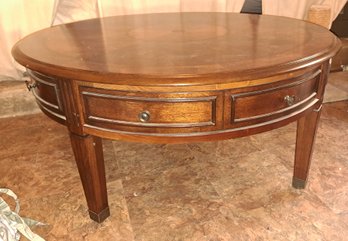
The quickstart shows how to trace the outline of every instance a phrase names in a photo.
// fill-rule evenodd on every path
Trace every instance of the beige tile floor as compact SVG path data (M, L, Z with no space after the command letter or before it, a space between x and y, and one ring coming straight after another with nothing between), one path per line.
M17 193L21 201L21 215L45 222L46 226L33 228L35 231L47 240L141 240L167 241L174 240L186 241L197 240L201 241L234 240L337 240L344 241L348 238L348 100L325 104L318 132L308 186L306 190L296 190L291 187L292 167L296 125L292 124L273 131L244 138L218 142L175 145L157 145L104 141L107 180L111 217L99 225L88 218L87 209L76 166L65 127L57 124L41 114L12 118L0 119L0 186L10 188Z

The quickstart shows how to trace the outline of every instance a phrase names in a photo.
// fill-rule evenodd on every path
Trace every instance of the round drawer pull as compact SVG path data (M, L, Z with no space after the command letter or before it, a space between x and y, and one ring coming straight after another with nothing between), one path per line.
M138 117L141 122L148 122L150 119L150 113L148 111L144 111L140 113L139 113Z
M285 103L289 106L293 105L295 101L295 97L293 94L292 96L286 95L284 98Z

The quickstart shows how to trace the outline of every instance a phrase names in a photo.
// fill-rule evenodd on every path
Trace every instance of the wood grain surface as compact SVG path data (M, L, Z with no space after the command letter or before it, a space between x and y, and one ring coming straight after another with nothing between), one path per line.
M281 17L228 13L167 13L123 16L95 19L57 26L37 32L23 39L13 49L13 55L18 62L30 69L60 77L90 81L107 82L115 84L164 86L171 85L195 85L212 83L217 84L239 81L243 79L252 79L306 67L333 56L340 46L339 41L333 34L318 25L293 19Z

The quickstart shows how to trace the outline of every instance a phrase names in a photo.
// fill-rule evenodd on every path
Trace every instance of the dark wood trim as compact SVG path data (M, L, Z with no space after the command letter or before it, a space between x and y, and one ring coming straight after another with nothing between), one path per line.
M307 182L308 176L311 160L316 132L318 125L320 114L320 108L318 111L314 110L309 114L299 119L297 123L296 149L295 152L294 172L293 177L293 187L298 188L305 188Z
M124 121L106 118L94 116L88 116L87 118L90 120L101 122L106 122L123 125L127 125L145 127L160 127L177 128L194 127L213 126L216 124L213 121L209 122L198 122L190 123L192 122L184 123L146 123L136 122Z
M101 222L109 216L110 214L107 197L105 173L104 160L103 155L102 142L100 138L92 136L81 136L70 132L70 136L72 147L82 183L84 191L87 201L90 216L94 221Z
M310 96L303 100L285 108L272 112L264 114L254 116L243 118L235 118L234 117L233 122L242 122L249 121L262 118L268 117L286 112L290 110L295 109L300 106L312 99L314 99L314 97L318 94L315 92L310 95Z

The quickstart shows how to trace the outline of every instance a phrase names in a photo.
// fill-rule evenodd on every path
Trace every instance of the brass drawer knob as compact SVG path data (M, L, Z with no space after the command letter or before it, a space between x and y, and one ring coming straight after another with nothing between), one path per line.
M139 113L138 117L141 122L148 122L150 119L150 113L148 111L144 111L140 113Z
M285 103L289 106L293 105L295 102L295 97L293 94L292 96L286 95L284 98Z

